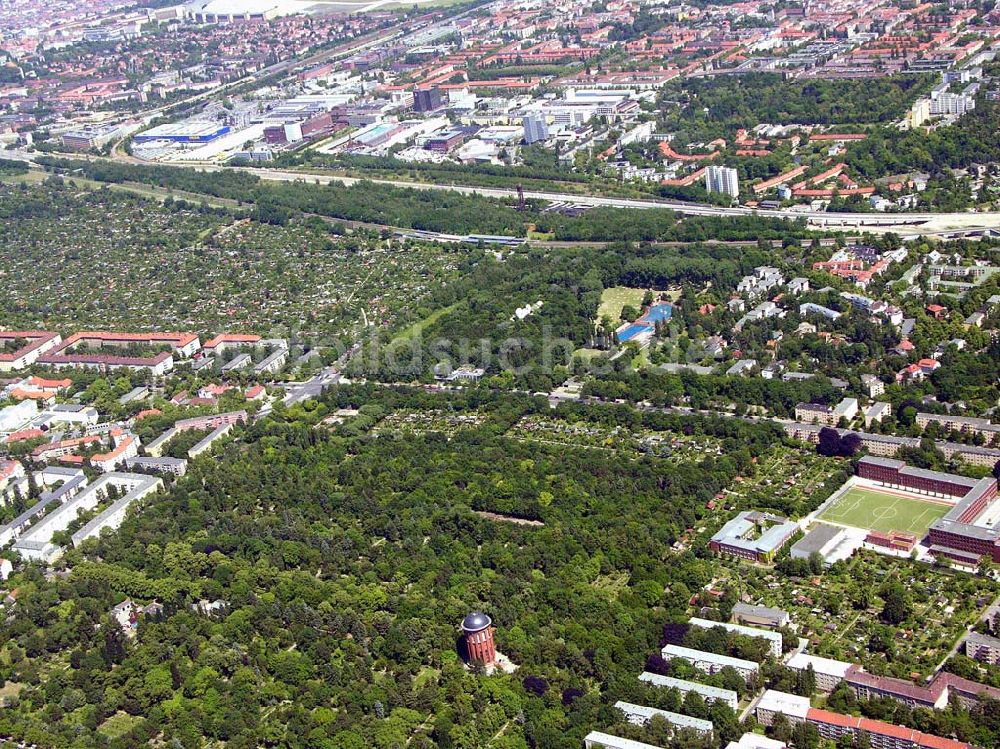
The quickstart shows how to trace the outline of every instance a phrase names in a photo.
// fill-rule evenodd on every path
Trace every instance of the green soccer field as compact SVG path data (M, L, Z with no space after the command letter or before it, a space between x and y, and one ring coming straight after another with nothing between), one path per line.
M820 515L819 519L856 528L886 532L895 530L914 534L919 538L923 537L932 523L946 514L952 508L947 505L859 487L853 487Z

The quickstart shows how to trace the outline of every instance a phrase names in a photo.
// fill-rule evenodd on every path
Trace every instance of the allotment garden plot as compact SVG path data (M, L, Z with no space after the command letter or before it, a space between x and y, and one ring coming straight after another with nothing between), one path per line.
M840 483L837 477L843 470L843 462L817 455L815 450L792 447L785 445L776 445L774 449L759 459L752 475L740 478L726 491L727 502L742 509L770 509L795 517L804 515L818 507L823 499L829 496L832 489Z
M394 434L399 435L422 435L430 433L441 433L449 436L462 429L470 429L478 427L485 423L487 415L482 411L457 412L440 409L431 409L420 411L395 411L385 416L370 432L374 435Z
M626 458L633 459L646 455L663 459L673 463L696 462L708 457L722 455L722 443L716 438L703 435L690 435L585 422L572 422L561 419L535 415L522 417L506 434L511 438L524 441L617 453Z

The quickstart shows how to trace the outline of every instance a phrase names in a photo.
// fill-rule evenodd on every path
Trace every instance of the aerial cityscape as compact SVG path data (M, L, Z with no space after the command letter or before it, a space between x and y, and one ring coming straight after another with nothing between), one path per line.
M997 749L1000 741L1000 13L993 0L328 0L5 0L0 14L0 749Z

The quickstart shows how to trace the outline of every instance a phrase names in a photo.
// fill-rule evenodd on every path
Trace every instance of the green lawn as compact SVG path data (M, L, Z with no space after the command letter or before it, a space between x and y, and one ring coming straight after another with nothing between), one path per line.
M111 739L119 738L135 727L143 719L120 711L109 717L98 729L99 732Z
M598 320L606 315L614 321L618 320L625 305L630 305L639 309L646 291L645 289L625 287L613 287L604 289L598 311Z
M820 515L820 519L843 525L864 529L886 532L895 530L912 533L919 538L925 535L930 525L949 511L951 506L921 499L904 497L898 494L857 487L853 487Z
M425 328L429 327L442 317L452 311L458 308L461 303L457 302L445 307L439 308L430 314L425 318L416 322L398 334L392 342L392 344L407 341L420 336Z
M573 356L578 357L585 362L588 362L596 357L609 353L606 351L593 348L582 347L574 351Z

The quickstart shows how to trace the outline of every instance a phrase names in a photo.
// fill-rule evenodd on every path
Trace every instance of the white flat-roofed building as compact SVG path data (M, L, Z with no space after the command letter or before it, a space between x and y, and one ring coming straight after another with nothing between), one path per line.
M221 372L225 373L248 367L253 364L253 360L251 354L244 353L239 354L221 368Z
M709 548L718 553L758 562L770 562L778 552L800 529L798 524L786 518L765 512L745 511L738 514L724 525L709 541Z
M229 132L230 127L211 121L190 121L182 123L171 123L159 125L134 135L135 142L140 143L158 140L170 141L177 143L205 143L213 140Z
M97 537L104 528L116 529L121 525L130 506L136 502L164 487L162 479L140 474L118 473L107 473L90 486L96 494L106 483L117 487L124 495L97 515L71 536L72 542L75 547L87 539Z
M713 165L706 167L705 176L705 188L708 193L721 193L736 199L739 195L739 183L737 170L734 168Z
M732 657L674 645L665 645L660 652L665 661L676 658L686 661L698 669L710 674L714 674L726 667L733 667L745 680L759 673L759 664L754 662Z
M614 706L624 714L629 722L641 726L646 725L656 716L661 717L676 729L689 729L704 735L710 735L713 729L713 725L711 721L680 714L656 708L639 705L618 700Z
M4 546L18 538L43 511L57 503L65 503L87 486L88 480L81 469L61 469L72 471L73 475L68 477L58 488L42 493L38 502L8 524L0 528L0 546Z
M287 348L279 348L268 356L254 367L255 374L275 374L281 370L286 364L289 352Z
M780 713L786 716L791 724L795 724L806 720L810 707L810 702L809 698L790 694L774 690L766 690L758 702L756 709L756 716L759 722L766 726L770 726L775 716Z
M63 485L67 483L71 480L84 476L83 471L77 468L69 468L65 467L48 465L35 473L36 480L45 488L50 488L58 484Z
M38 415L38 408L36 403L32 400L26 399L15 405L0 408L0 432L13 432L26 424Z
M688 623L692 626L705 629L720 627L729 632L750 637L765 639L769 641L770 654L779 659L782 652L782 636L780 632L755 628L742 625L696 618L692 618Z
M859 404L856 398L843 398L834 408L833 413L837 420L843 418L849 422L857 415L859 408Z
M736 711L739 699L737 692L691 681L673 678L650 672L643 672L638 678L642 681L661 688L678 690L682 697L689 692L694 692L700 695L705 702L721 702Z
M215 442L228 434L234 428L232 423L220 425L195 445L188 450L188 457L192 459L209 450Z
M54 534L67 529L80 512L93 510L105 499L109 485L124 493L121 498L99 514L72 536L74 545L89 537L98 533L105 527L118 528L127 508L131 503L146 496L163 486L161 479L142 475L115 472L105 474L81 491L51 511L21 535L12 548L26 559L50 563L62 556L63 548L51 542Z
M811 665L816 677L816 686L819 691L830 692L841 682L845 679L852 664L832 659L824 658L799 652L786 662L787 667L797 671L805 671Z
M737 741L731 741L724 749L787 749L787 745L784 742L754 733L746 733Z
M864 411L864 420L866 428L870 428L873 423L881 423L884 419L892 414L892 407L889 403L883 402L875 402Z
M51 423L58 423L92 425L97 423L99 418L99 412L92 406L80 404L59 404L48 409L41 415Z
M138 469L163 474L168 474L180 477L186 473L187 464L187 460L183 459L168 457L151 457L136 456L125 459L125 464L126 468L131 470Z
M585 749L662 749L653 745L630 739L620 737L598 731L592 731L584 738L584 745Z

